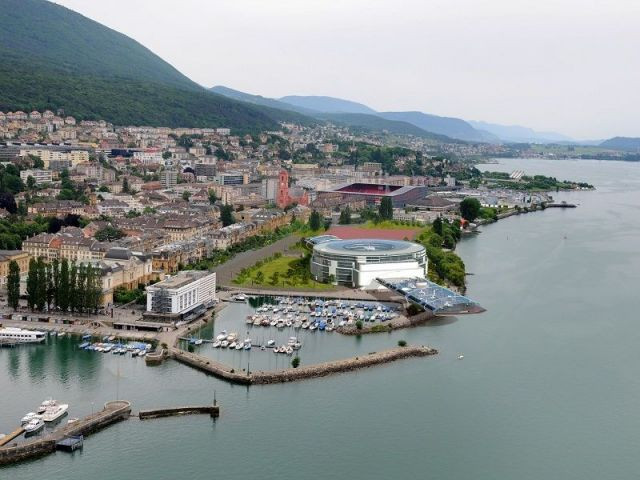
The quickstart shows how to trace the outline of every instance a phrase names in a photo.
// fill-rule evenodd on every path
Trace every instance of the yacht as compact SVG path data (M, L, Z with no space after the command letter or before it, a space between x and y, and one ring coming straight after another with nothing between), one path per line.
M0 340L6 339L10 341L14 341L20 343L43 343L46 337L46 333L41 331L35 331L12 327L6 327L4 328L0 328Z
M25 425L24 428L26 434L34 434L43 429L45 425L45 424L42 418L34 418Z
M22 425L27 424L33 420L39 415L34 412L29 412L21 419L21 423Z
M219 340L217 340L212 344L213 348L219 348L221 345L221 341Z
M68 404L59 404L55 403L54 405L49 406L43 415L43 420L46 422L52 422L60 418L66 414L68 409Z
M55 405L56 401L52 399L48 399L44 401L43 401L37 410L37 413L40 414L44 413L49 407Z

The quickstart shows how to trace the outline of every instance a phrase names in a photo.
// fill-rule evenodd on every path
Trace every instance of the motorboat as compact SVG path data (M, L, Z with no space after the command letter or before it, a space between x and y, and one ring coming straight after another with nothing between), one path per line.
M232 341L229 345L230 350L231 349L235 349L237 344L236 341Z
M195 340L194 344L197 345L201 345L203 342L204 341L200 338L199 338Z
M24 426L24 429L26 434L34 434L38 432L44 428L45 424L42 418L35 418L31 420Z
M47 409L49 407L53 405L55 405L55 400L51 399L46 399L48 400L43 401L37 410L37 413L40 414L44 413Z
M219 340L217 340L212 344L213 348L218 348L220 347L222 342Z
M267 343L267 347L274 347L275 345L275 340L268 340Z
M228 335L226 330L223 330L216 338L216 340L221 341L226 340L226 339Z
M239 350L243 349L244 345L244 342L240 342L236 343L235 349L238 350Z
M43 414L43 418L44 422L53 422L60 418L66 414L68 409L68 404L59 404L55 403L54 405L49 406Z
M38 416L38 414L34 412L29 412L21 419L21 423L22 425L27 424L33 420Z
M227 348L229 346L229 342L226 340L222 340L220 344L220 347L223 348Z

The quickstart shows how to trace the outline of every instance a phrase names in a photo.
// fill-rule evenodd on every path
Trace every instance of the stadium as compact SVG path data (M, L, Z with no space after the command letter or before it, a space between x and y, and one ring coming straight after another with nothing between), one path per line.
M425 277L427 269L427 261L425 248L421 245L412 242L402 241L371 239L358 239L342 240L330 235L326 235L309 239L309 243L313 246L313 253L311 261L311 274L316 281L325 282L332 280L337 284L357 288L376 288L380 285L375 279L379 277L387 279L402 278Z
M428 188L424 186L403 186L357 182L339 186L330 192L341 194L344 201L356 199L364 199L369 204L379 204L382 198L387 197L391 199L394 207L399 208L423 198L428 194Z

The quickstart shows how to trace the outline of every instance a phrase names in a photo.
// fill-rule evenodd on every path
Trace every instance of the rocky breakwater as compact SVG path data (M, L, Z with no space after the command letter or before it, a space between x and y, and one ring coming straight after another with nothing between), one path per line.
M356 335L372 333L383 333L398 329L414 327L425 323L433 319L436 315L431 311L426 309L425 311L409 317L402 315L396 317L389 321L382 323L363 323L362 328L358 329L356 325L343 326L336 329L339 333L346 335Z
M339 373L351 371L389 362L411 357L420 357L434 355L438 353L436 349L424 346L406 346L391 349L379 352L374 352L360 356L346 359L333 361L307 366L272 372L251 372L251 384L268 384L289 382L318 377Z

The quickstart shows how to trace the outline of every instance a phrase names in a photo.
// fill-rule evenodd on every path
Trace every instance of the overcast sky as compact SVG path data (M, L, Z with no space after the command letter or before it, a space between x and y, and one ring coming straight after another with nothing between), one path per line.
M439 115L507 124L520 124L540 130L554 130L581 139L604 138L616 135L640 136L639 108L640 104L640 0L178 0L56 0L62 4L139 41L195 81L205 86L221 85L264 96L277 97L291 94L336 96L364 103L377 110L418 110Z

